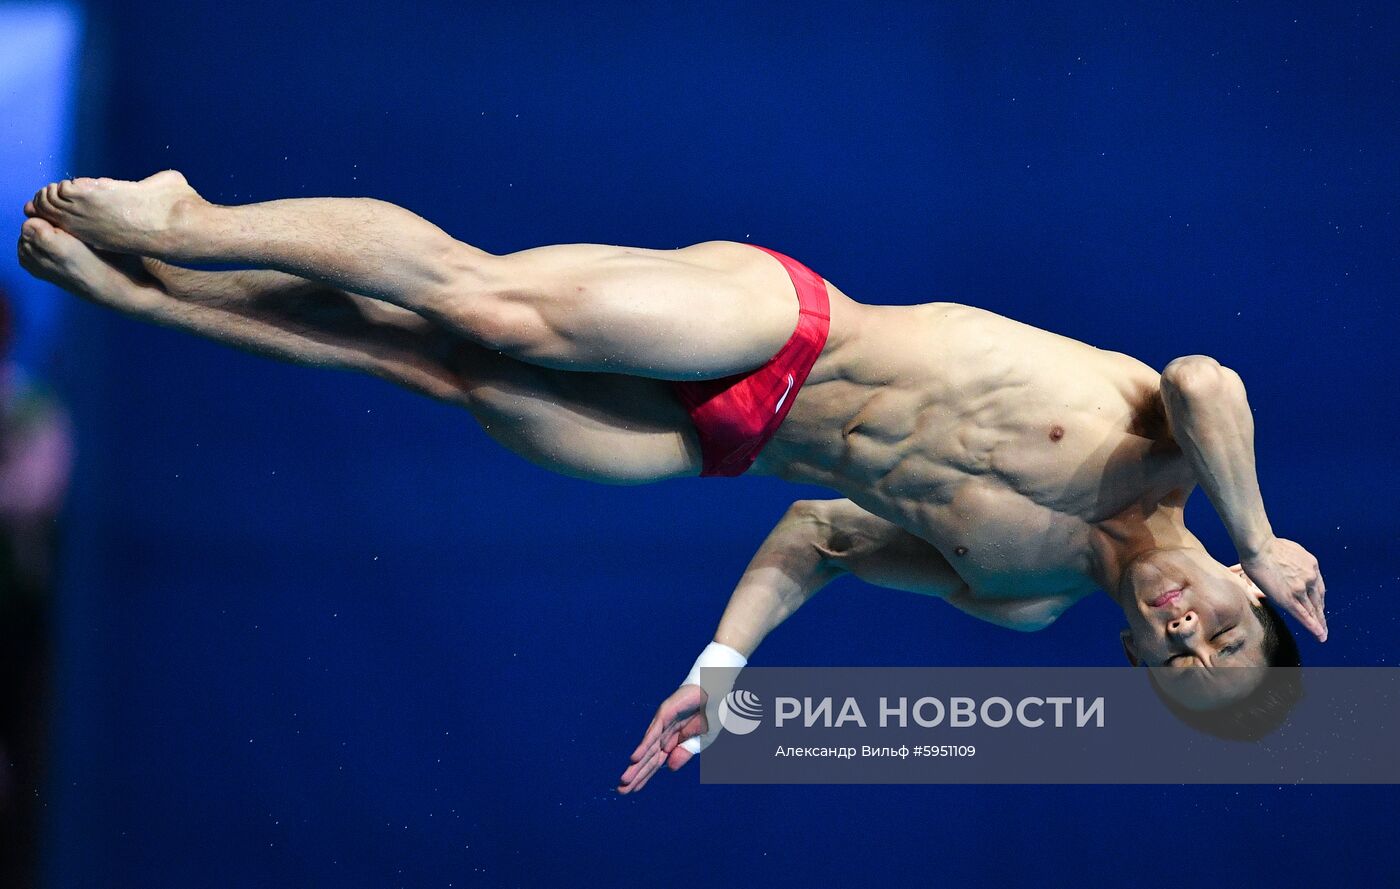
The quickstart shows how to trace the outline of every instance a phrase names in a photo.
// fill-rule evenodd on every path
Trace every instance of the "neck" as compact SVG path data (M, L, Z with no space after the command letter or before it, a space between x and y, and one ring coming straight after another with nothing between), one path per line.
M1200 541L1183 525L1183 506L1159 506L1148 515L1120 516L1098 524L1090 560L1090 571L1093 581L1116 603L1122 606L1124 593L1122 583L1125 572L1134 560L1154 550L1186 546L1201 546Z

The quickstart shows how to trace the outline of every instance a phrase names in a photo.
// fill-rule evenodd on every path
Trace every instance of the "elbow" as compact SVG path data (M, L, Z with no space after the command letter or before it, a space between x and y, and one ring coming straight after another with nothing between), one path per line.
M792 528L792 536L800 538L805 543L820 547L828 543L831 536L831 510L829 501L803 499L793 502L786 511L781 523Z
M1177 358L1170 362L1162 372L1162 385L1170 394L1190 398L1211 397L1235 390L1243 391L1243 382L1235 371L1220 364L1215 358L1204 355L1190 355Z
M797 500L789 507L782 522L792 528L789 538L793 545L808 553L815 553L823 567L840 572L849 545L836 530L835 513L843 501L835 500Z

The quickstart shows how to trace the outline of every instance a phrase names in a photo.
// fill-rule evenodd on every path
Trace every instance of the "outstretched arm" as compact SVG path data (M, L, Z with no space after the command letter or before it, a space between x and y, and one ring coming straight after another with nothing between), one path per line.
M1325 588L1314 557L1299 545L1276 537L1265 511L1255 469L1253 419L1242 380L1237 373L1207 356L1193 355L1175 359L1163 370L1161 390L1171 433L1188 458L1199 481L1222 520L1236 548L1243 570L1268 596L1324 641L1327 635L1324 607Z
M624 793L640 789L663 764L678 770L718 733L709 729L705 706L712 697L717 701L732 687L733 678L765 637L833 579L847 572L874 584L942 597L963 608L968 588L934 546L897 526L869 513L848 500L795 502L756 552L733 593L711 644L680 689L660 706L621 780L619 790ZM712 665L720 668L707 675L720 677L701 688L699 668ZM1000 623L995 616L977 615Z

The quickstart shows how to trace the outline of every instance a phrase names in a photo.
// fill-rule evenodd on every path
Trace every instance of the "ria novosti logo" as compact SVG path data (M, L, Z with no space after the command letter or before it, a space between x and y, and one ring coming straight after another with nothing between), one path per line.
M730 692L721 702L718 709L718 718L721 725L726 731L738 735L745 735L753 731L759 726L763 716L763 708L761 698L757 695L746 690L737 689Z

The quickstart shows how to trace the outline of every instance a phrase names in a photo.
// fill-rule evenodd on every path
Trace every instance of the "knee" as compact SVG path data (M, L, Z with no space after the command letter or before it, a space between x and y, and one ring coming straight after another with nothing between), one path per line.
M545 312L545 298L559 302L543 292L540 283L520 277L505 257L489 257L460 262L460 267L450 279L453 283L445 287L435 306L442 320L477 343L494 351L518 357L526 357L548 353L547 345L559 336L547 322L552 313Z
M474 342L494 352L516 357L528 357L540 354L544 343L548 340L548 332L539 313L527 304L489 294L480 294L449 309L448 321Z

